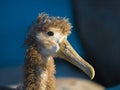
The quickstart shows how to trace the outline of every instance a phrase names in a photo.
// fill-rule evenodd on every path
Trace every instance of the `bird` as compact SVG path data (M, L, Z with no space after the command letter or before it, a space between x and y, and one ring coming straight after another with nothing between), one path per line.
M24 69L24 76L23 89L28 90L55 90L55 75L54 77L55 71L55 66L53 58L56 57L58 57L66 60L74 65L79 68L83 70L92 80L93 76L94 78L95 72L94 68L81 57L77 54L77 53L72 47L69 42L68 43L67 37L71 32L72 25L71 24L66 18L62 17L57 17L49 16L48 14L42 13L43 14L39 14L37 19L36 21L32 26L27 36L26 42L25 43L28 47L26 53Z
M56 90L56 81L55 76L54 76L56 71L55 70L54 57L58 57L63 59L69 62L74 65L80 69L90 77L90 79L93 79L95 75L95 71L92 65L91 65L87 62L80 56L77 53L72 47L67 38L71 32L72 26L68 19L67 19L64 17L57 17L49 16L49 15L45 13L42 13L38 15L37 19L32 25L28 33L25 41L26 49L23 73L24 71L23 79L23 83L17 86L16 89L12 89L15 90ZM66 89L60 89L63 90L68 90Z

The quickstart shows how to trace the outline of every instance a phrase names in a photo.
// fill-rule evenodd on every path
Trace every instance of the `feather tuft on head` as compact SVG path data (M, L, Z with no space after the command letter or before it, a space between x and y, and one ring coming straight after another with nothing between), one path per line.
M28 32L28 36L26 40L26 43L29 47L31 45L35 45L36 41L36 37L35 36L37 32L45 32L51 27L55 28L59 28L60 29L60 33L62 33L62 34L67 36L68 35L72 32L71 31L72 26L70 22L64 17L52 17L47 14L43 13L39 14L36 22L32 25L29 34Z

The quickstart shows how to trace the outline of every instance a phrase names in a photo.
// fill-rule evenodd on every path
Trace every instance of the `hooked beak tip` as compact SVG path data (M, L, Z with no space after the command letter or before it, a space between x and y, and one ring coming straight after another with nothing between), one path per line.
M59 57L64 59L71 63L80 69L84 72L92 79L93 79L95 75L95 71L93 67L81 57L77 54L77 53L72 47L69 42L65 39L59 44L60 48L58 52L57 51L58 57Z

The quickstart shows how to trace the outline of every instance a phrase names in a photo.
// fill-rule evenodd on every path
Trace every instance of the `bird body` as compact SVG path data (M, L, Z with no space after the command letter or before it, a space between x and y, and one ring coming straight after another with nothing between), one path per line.
M25 66L24 71L24 86L25 90L55 90L55 81L54 72L55 74L54 62L53 58L51 56L49 57L45 57L40 54L34 47L31 47L27 50L26 55L25 63L24 68Z

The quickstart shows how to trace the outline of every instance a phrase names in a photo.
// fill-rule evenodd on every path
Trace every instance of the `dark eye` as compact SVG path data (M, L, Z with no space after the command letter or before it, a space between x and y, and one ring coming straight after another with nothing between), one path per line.
M46 33L50 36L53 36L55 34L51 31L50 31Z

